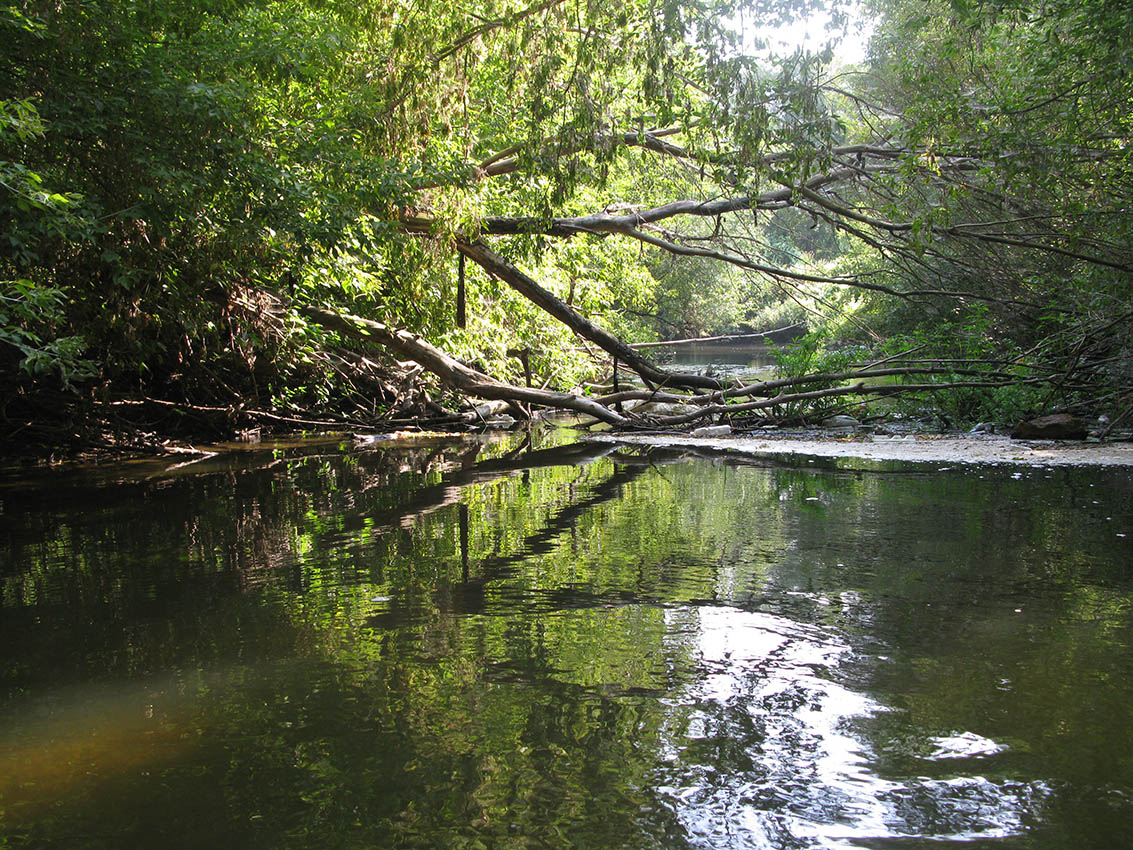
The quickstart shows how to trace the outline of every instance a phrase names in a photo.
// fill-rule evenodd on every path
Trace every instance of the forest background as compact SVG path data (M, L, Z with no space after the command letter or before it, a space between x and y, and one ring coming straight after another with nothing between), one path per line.
M47 454L97 446L155 446L172 434L223 436L256 427L449 425L478 419L469 402L491 398L522 416L532 404L571 408L622 427L799 421L841 410L928 410L942 423L1007 422L1056 409L1126 421L1133 409L1133 160L1133 2L870 0L860 5L762 0L472 0L464 4L382 0L5 0L0 7L0 425L5 453ZM787 327L806 333L781 355L779 380L744 386L659 369L632 343ZM829 50L776 54L758 34L824 8L833 40L855 15L873 25L867 58L849 67ZM648 399L683 403L675 415L634 413L627 405ZM642 379L619 387L615 362Z

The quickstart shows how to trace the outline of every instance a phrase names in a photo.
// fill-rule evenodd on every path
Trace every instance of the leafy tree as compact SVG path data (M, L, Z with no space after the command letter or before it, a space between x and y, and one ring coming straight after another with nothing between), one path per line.
M737 20L788 18L818 5L767 0L634 0L614 6L590 0L487 0L469 5L298 0L117 2L74 0L48 6L9 2L0 16L0 215L7 241L1 258L3 379L22 419L41 417L58 382L81 389L95 412L116 399L151 397L218 414L224 427L288 416L436 411L437 391L406 391L412 374L339 323L333 332L312 321L318 307L407 330L396 356L414 360L413 333L482 368L461 389L508 397L490 374L518 382L521 371L511 351L531 349L535 384L565 390L596 370L599 348L671 389L716 387L657 370L625 345L682 324L701 331L788 296L808 310L838 314L872 339L971 316L973 304L991 310L986 333L1034 356L1017 374L1057 387L1048 403L1124 406L1130 343L1125 332L1129 293L1127 16L1107 14L1108 4L1047 3L1041 16L1018 4L874 3L879 23L869 74L832 73L822 56L754 57L744 44ZM731 267L658 283L647 272L678 261Z

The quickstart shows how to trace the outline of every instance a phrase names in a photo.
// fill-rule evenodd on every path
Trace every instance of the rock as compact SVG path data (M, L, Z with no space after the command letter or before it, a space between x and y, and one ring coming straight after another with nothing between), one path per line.
M731 434L732 430L731 426L727 425L718 425L716 426L706 426L697 428L690 432L690 436L697 437L717 437Z
M1050 439L1081 440L1086 438L1087 430L1084 421L1070 414L1062 413L1048 415L1020 423L1011 432L1011 439Z
M857 428L861 423L853 417L846 415L835 415L822 421L822 426L830 428Z
M355 433L352 435L354 443L360 446L383 442L395 439L395 435L391 433L373 433L369 434Z

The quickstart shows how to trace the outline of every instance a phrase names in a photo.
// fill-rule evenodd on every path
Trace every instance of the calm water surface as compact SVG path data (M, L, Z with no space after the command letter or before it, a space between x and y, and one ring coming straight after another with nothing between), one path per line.
M1115 848L1127 846L1133 799L1133 478L1127 471L870 465L860 461L761 461L573 443L561 432L531 442L434 442L363 449L328 441L228 455L176 467L152 465L6 476L0 484L0 848L937 848Z
M722 378L739 378L745 380L757 380L771 378L777 361L775 355L779 347L772 343L748 342L689 343L655 349L650 353L657 361L676 371L687 371L702 372L710 366L713 373Z

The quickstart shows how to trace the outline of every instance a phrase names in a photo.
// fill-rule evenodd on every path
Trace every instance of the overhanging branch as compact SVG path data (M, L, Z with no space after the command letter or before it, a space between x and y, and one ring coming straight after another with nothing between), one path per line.
M460 252L477 263L488 273L501 280L585 339L589 340L642 376L645 380L662 386L717 390L722 386L716 379L694 374L671 373L661 369L618 338L591 322L528 276L480 242L457 241L457 247Z

